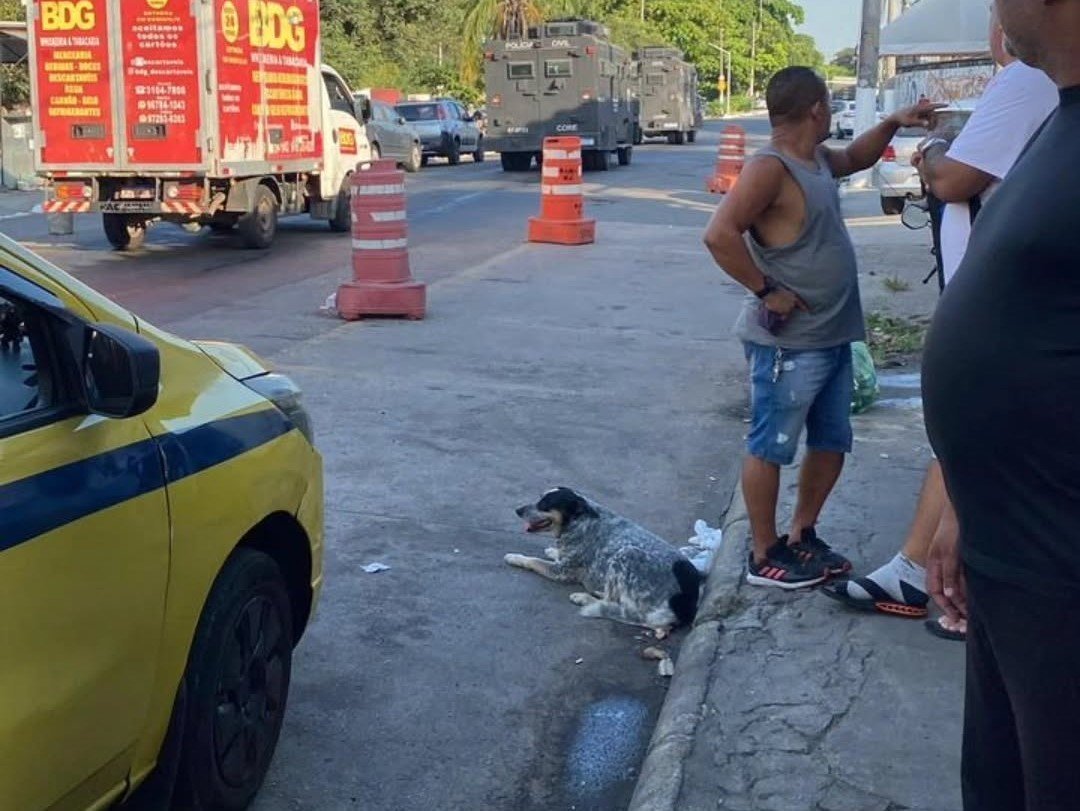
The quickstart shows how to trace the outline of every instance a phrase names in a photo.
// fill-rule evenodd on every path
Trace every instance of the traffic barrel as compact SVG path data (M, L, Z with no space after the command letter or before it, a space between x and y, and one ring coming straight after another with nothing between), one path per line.
M426 285L413 279L409 266L404 175L392 160L378 160L361 166L351 175L350 202L352 226L352 262L353 280L340 286L336 299L336 309L345 320L355 320L369 316L401 316L411 319L423 319L426 306Z
M713 174L706 183L707 189L710 193L727 193L733 189L745 163L746 141L746 134L744 129L736 125L727 125L721 133L720 144Z
M581 138L574 136L545 138L543 144L540 217L529 218L528 241L533 242L569 245L589 244L595 242L595 220L583 218L584 207Z

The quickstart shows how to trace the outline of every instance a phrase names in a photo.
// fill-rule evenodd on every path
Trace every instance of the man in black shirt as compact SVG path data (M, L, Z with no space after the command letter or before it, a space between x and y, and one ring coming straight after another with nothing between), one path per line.
M1080 0L995 0L1001 21L1021 60L1046 72L1060 88L1061 106L978 216L962 265L942 297L927 343L923 376L927 429L941 463L955 513L948 509L945 523L960 523L959 549L943 531L932 549L928 577L931 594L952 617L969 616L963 766L964 807L969 811L1060 811L1080 808L1080 771L1075 762L1080 714L1080 369Z

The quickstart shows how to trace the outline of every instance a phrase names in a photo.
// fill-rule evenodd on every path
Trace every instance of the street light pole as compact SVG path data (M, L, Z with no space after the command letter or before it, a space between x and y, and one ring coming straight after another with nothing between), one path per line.
M726 70L724 99L725 109L725 115L730 115L731 111L731 89L732 67L732 52L728 49L714 43L709 42L708 46L722 53L721 69L723 73L724 67L723 61L726 57Z

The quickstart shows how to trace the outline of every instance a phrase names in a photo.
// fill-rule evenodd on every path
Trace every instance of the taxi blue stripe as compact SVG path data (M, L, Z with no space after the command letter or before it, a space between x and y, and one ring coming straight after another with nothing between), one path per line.
M292 430L294 425L275 407L203 424L187 430L150 438L0 486L0 553L67 524L163 487L167 474L169 482L175 482L215 466L276 439Z

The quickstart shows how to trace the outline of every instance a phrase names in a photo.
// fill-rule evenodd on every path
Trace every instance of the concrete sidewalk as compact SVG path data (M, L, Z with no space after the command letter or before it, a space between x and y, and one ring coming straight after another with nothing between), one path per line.
M696 625L682 647L673 681L630 807L635 811L730 809L755 811L955 811L959 808L959 772L964 645L935 639L920 622L851 612L815 592L787 593L745 585L748 528L741 496L735 494L725 522L724 545L716 559ZM879 372L883 398L867 413L855 418L856 447L819 524L822 536L853 560L856 573L868 573L896 553L904 539L931 452L924 434L917 369ZM917 284L925 272L921 238L869 216L848 222L859 253L865 310L916 318L929 316L936 298L936 287ZM797 469L785 470L781 495L781 521L785 523L795 503Z

